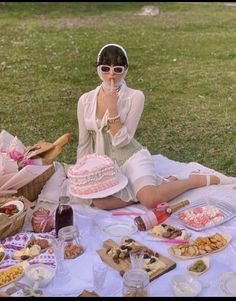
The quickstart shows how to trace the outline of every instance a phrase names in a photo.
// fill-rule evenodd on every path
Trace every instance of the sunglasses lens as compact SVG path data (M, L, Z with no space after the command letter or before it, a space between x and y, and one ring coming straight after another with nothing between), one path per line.
M123 73L124 69L123 67L114 67L114 72L119 74L122 73Z
M110 67L108 66L101 66L101 71L105 73L109 73L110 69Z

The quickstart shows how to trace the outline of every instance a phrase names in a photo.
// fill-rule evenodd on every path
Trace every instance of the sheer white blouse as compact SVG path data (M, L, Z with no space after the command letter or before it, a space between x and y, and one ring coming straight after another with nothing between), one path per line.
M137 202L136 195L137 191L146 185L157 185L161 180L156 176L152 157L148 150L138 143L134 137L140 119L144 108L145 97L142 91L129 88L123 84L118 94L118 110L122 126L118 132L113 136L107 128L108 111L106 111L102 119L98 121L96 117L97 96L101 85L89 92L82 95L78 101L77 112L79 131L79 142L77 150L77 160L86 154L93 153L104 154L116 160L122 171L129 179L129 184L122 191L115 194L115 196L120 198L125 201L133 200Z
M99 128L96 119L96 115L97 97L100 87L99 85L97 88L81 96L78 103L77 115L79 124L79 145L77 151L77 159L86 154L93 152L90 137L88 130L92 130L96 132L96 143L94 152L101 154L105 154L103 137L102 132L103 127L107 125L108 111L106 111L101 121L100 127ZM118 94L119 95L118 102L118 109L120 116L120 120L123 125L116 135L114 136L110 134L110 138L113 146L119 148L129 144L135 133L144 108L144 95L142 91L129 88L123 84Z

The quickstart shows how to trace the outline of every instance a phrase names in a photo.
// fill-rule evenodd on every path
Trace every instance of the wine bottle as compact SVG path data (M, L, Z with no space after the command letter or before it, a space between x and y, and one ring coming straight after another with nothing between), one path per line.
M159 203L156 207L152 209L143 215L142 216L138 216L134 218L134 222L136 225L139 231L146 231L150 229L159 224L163 223L170 215L178 210L183 207L189 204L189 200L185 200L173 205L168 204L167 202L163 203Z

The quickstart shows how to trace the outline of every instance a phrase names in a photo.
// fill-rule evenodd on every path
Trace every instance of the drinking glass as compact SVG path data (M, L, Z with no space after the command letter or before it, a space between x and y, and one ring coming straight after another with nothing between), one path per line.
M142 269L143 264L144 252L141 248L137 248L139 249L133 249L129 251L129 255L131 263L131 269Z
M65 242L63 238L61 237L56 237L58 238L53 238L52 243L57 263L57 265L56 274L48 291L48 292L54 296L57 296L55 295L56 293L58 297L59 296L63 295L64 289L68 282L70 282L71 278L69 271L69 269L64 266L64 252Z
M93 283L95 292L102 294L101 293L104 286L105 281L107 272L108 269L106 265L102 263L94 263L92 267L93 275Z
M57 237L59 238L55 238L52 240L52 244L54 251L57 263L57 274L62 274L60 275L66 274L70 271L68 269L64 267L64 252L65 242L63 238L61 237Z

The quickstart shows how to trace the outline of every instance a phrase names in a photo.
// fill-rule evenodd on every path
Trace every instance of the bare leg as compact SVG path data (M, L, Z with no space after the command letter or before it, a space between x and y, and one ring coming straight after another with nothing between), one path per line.
M158 203L162 202L166 202L171 200L177 196L191 189L206 186L206 176L202 175L194 174L190 174L189 179L177 180L174 176L170 182L164 182L157 186L146 186L139 190L136 196L139 201L145 206L149 208L155 207ZM126 202L120 199L113 196L108 197L99 199L94 199L92 202L92 206L101 209L105 210L109 210L121 208L134 204L136 202L130 201L131 202ZM219 178L215 176L211 176L211 184L219 184Z
M155 207L158 203L163 202L167 202L187 191L191 189L197 188L201 187L206 186L206 176L202 175L190 174L189 178L181 180L177 180L169 182L164 182L157 186L146 186L139 190L136 196L139 201L145 206L149 208ZM219 184L219 178L215 176L210 176L210 184Z
M167 179L171 182L174 181L179 180L174 176L170 176L165 179Z
M116 209L128 206L133 204L135 202L131 201L127 202L121 200L121 199L111 196L108 197L99 199L93 199L92 202L92 206L96 207L97 208L105 210L109 210Z

